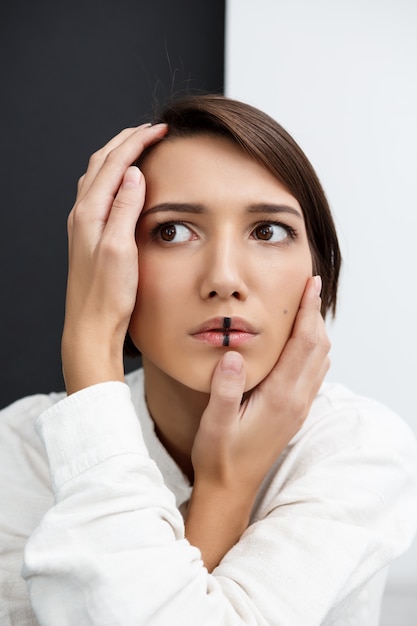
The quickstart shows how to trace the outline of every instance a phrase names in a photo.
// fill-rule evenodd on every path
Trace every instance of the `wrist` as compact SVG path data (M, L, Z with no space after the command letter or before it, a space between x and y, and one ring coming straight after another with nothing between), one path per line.
M206 567L210 572L215 568L224 556L239 540L241 536L248 526L252 507L252 500L241 497L232 490L196 482L194 486L185 521L185 528L186 536L189 542L199 548Z
M124 381L123 346L123 342L117 341L103 341L102 335L92 331L87 334L70 332L65 328L63 335L61 349L63 373L66 389L69 395L82 389L99 383L113 381Z
M208 481L203 481L196 478L194 484L193 490L190 502L190 506L195 505L204 514L210 511L216 511L216 515L225 516L229 519L239 520L239 525L245 529L249 520L255 497L255 495L235 486L227 486L214 484Z

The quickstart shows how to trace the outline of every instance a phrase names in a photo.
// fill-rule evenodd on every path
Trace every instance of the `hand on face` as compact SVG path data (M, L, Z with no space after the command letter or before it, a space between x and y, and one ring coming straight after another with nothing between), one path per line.
M137 247L135 240L135 227L145 199L145 181L139 169L130 165L147 146L162 138L167 130L166 125L144 126L133 129L125 129L91 157L87 171L79 181L76 201L68 220L69 246L69 268L65 320L62 348L64 374L68 393L105 380L123 380L122 348L130 317L135 304L138 279Z
M318 276L308 280L291 335L272 371L253 391L247 399L241 402L245 383L245 368L242 356L236 352L227 352L219 363L213 376L210 400L201 420L192 451L192 458L196 484L200 481L205 485L227 491L248 504L249 511L261 482L276 459L303 424L328 369L330 361L328 355L330 345L320 311L321 300L320 295L321 282Z

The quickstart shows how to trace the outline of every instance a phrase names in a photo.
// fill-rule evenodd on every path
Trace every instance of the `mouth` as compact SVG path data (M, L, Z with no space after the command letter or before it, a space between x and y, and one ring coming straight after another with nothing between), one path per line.
M236 317L217 317L206 321L191 332L190 335L194 340L209 344L218 347L237 347L255 338L259 333L252 324L242 318Z

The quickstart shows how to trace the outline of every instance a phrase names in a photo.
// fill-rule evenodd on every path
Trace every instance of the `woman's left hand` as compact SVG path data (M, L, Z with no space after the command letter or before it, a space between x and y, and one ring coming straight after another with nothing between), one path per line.
M256 494L262 481L277 458L303 424L328 369L330 345L320 311L321 305L320 293L321 283L319 276L308 280L291 336L272 371L252 393L242 402L245 377L243 357L237 352L226 353L215 370L209 403L202 417L192 450L192 459L195 475L195 482L186 523L187 538L201 549L207 566L211 569L238 539L247 526ZM218 527L219 515L222 520L222 533Z

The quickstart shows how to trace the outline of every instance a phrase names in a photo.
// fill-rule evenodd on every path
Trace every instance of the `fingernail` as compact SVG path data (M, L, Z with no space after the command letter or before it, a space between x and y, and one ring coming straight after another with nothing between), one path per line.
M135 188L139 187L141 175L139 168L135 166L130 166L127 170L125 174L122 186L124 190L125 189Z
M322 280L320 275L317 275L313 277L314 283L314 287L315 293L319 296L321 292L322 288Z
M236 374L240 374L242 370L243 364L243 360L240 354L236 352L230 351L225 354L222 359L221 364L221 370L224 372L228 372Z

